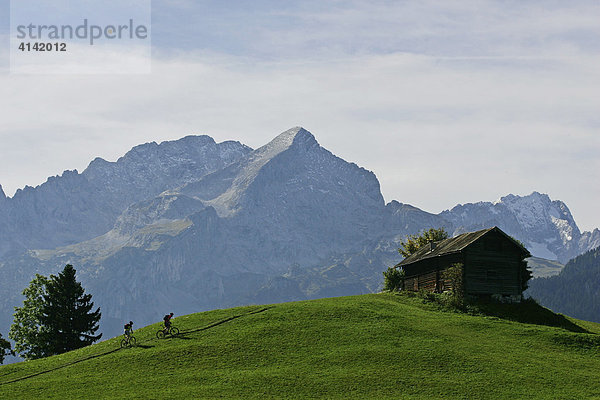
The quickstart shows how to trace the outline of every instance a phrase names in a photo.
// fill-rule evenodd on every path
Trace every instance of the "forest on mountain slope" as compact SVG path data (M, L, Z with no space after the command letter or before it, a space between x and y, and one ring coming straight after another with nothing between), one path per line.
M600 247L589 251L569 261L559 275L543 278L537 278L530 281L528 290L526 294L534 298L542 304L556 312L562 313L575 318L596 322L600 322Z

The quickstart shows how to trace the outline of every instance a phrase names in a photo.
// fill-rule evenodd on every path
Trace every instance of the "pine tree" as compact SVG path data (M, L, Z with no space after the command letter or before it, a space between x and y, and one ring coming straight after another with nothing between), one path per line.
M49 281L48 278L42 275L36 274L35 278L31 281L28 287L24 289L22 293L25 297L22 307L15 307L14 319L8 335L15 343L15 351L22 357L28 360L47 356L42 339L42 331L45 329L40 320L42 313L42 309L44 302L44 295L46 292L46 285Z
M94 335L99 328L98 323L101 317L100 308L92 312L94 304L91 300L92 294L86 294L80 282L75 281L76 270L69 263L57 276L51 275L46 287L46 292L40 320L45 329L43 333L43 342L48 354L59 354L90 345L101 338L102 334Z
M14 353L11 349L11 344L7 340L3 339L1 333L0 336L0 364L2 364L6 355L14 355Z

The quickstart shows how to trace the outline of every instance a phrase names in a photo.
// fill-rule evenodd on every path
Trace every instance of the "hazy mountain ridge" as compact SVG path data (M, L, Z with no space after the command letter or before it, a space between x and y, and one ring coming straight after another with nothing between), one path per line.
M281 134L268 144L255 150L236 142L215 143L210 137L187 137L175 142L154 143L137 146L113 164L96 158L82 174L68 172L35 189L29 188L10 199L0 197L0 227L2 236L23 225L34 227L42 217L47 227L36 236L42 239L52 227L70 228L71 217L74 228L41 246L15 247L0 257L0 272L8 277L0 287L4 300L0 307L7 311L18 303L19 293L37 271L49 275L68 262L75 265L84 284L103 311L103 330L115 333L122 319L134 314L141 323L149 323L166 309L180 313L251 303L260 303L373 292L380 288L383 269L400 261L397 245L405 236L433 226L455 233L497 225L529 246L544 243L533 250L564 257L600 238L600 232L580 233L566 205L535 192L523 197L508 195L498 202L460 205L436 215L396 201L385 204L375 174L352 163L346 162L320 146L311 133L297 126ZM22 225L4 217L7 210L17 207L20 197L29 212L18 214ZM73 208L59 218L48 217L46 210L56 203ZM43 206L46 196L49 200L37 215L29 205L34 199ZM10 320L0 321L3 327Z
M209 136L189 136L177 141L169 141L158 144L154 142L137 146L113 163L96 157L81 174L76 171L66 171L60 176L51 177L43 184L35 188L27 186L18 190L12 198L0 197L0 243L0 257L21 252L33 248L52 248L80 242L105 233L113 227L116 219L129 204L156 195L169 188L182 185L228 165L249 152L250 148L238 142L229 141L218 144Z

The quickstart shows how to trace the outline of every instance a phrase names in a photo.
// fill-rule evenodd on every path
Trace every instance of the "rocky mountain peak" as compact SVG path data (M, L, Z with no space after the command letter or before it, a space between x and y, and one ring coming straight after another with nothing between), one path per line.
M522 196L511 194L502 197L493 204L503 203L507 204L509 203L528 202L526 201L533 202L550 203L551 201L547 194L536 192L538 191L533 191L530 195Z
M238 142L230 141L217 144L212 137L204 135L199 136L187 136L181 139L173 141L164 141L159 144L152 142L137 146L133 148L115 162L109 162L97 157L83 173L90 181L103 186L119 186L123 190L130 186L144 190L151 186L152 190L144 195L154 195L170 187L175 187L196 180L209 173L229 165L250 152L250 148Z
M579 248L587 248L594 239L592 234L585 235L582 242L582 235L567 206L561 201L551 199L547 194L535 192L525 196L510 194L494 202L483 202L460 205L439 214L444 218L452 222L454 233L479 229L491 226L499 226L502 230L524 242L533 255L544 258L565 262L579 252Z
M6 196L4 191L3 190L2 185L0 185L0 201L2 201L6 199Z
M295 126L283 132L277 136L274 140L278 140L282 138L290 138L291 140L300 139L309 139L314 141L315 137L309 131L304 128L300 126Z
M511 211L522 226L527 229L535 229L548 224L554 225L560 232L564 242L572 240L574 236L579 236L580 232L568 208L562 201L556 200L552 201L548 195L534 191L530 195L524 196L509 195L501 198L495 205L499 204L503 204Z
M213 157L220 153L230 159L239 159L240 153L248 153L251 149L239 142L229 141L217 144L212 137L205 135L189 135L177 140L169 141L164 141L159 144L151 142L135 146L115 162L110 162L98 157L92 161L82 174L93 178L116 172L111 170L119 170L119 175L122 175L123 169L127 170L138 169L142 165L157 167L164 170L175 165L183 165L202 164L206 156Z
M231 183L212 203L219 211L223 215L230 214L239 207L239 202L249 188L255 181L263 169L275 159L286 153L299 154L314 150L317 151L322 150L313 135L302 127L295 127L281 133L267 144L249 153L248 157L240 159L238 163L231 168ZM187 189L197 191L199 186L203 192L207 189L202 186L206 186L202 181L197 184L193 184Z
M267 160L288 149L294 147L303 148L305 149L319 146L313 135L308 131L301 127L295 127L281 133L267 144L261 147L255 151L254 158L259 159Z
M145 199L151 199L162 192L200 179L206 175L226 167L249 153L251 149L238 142L226 142L218 145L210 136L187 136L179 140L158 143L152 142L135 147L113 163L100 158L95 158L81 174L75 170L63 172L61 176L53 176L36 188L27 187L18 190L12 198L0 197L4 216L0 221L0 225L11 226L11 230L0 231L0 257L24 246L31 248L51 248L75 243L95 237L111 230L120 214L130 205Z
M183 155L192 155L196 153L204 147L217 145L212 137L205 135L189 135L177 140L165 141L158 144L155 141L135 146L117 161L127 162L146 161L157 157L164 158L175 157Z
M319 144L315 138L310 132L305 129L301 127L296 127L288 130L295 133L293 136L293 144L295 145L307 147L318 146Z

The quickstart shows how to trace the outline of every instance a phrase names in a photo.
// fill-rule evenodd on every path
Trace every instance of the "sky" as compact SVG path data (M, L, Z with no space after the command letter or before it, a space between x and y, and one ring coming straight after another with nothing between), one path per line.
M137 144L177 139L190 134L206 134L218 141L236 140L257 149L288 128L302 126L313 133L319 143L338 156L376 173L386 201L396 200L436 213L460 203L496 200L510 193L526 196L535 190L566 203L582 231L600 227L600 131L600 4L596 1L271 1L152 1L151 22L152 57L150 73L88 74L11 74L9 60L9 1L0 0L0 183L8 196L26 185L36 186L65 170L82 170L97 156L113 162ZM67 8L68 0L53 3Z

